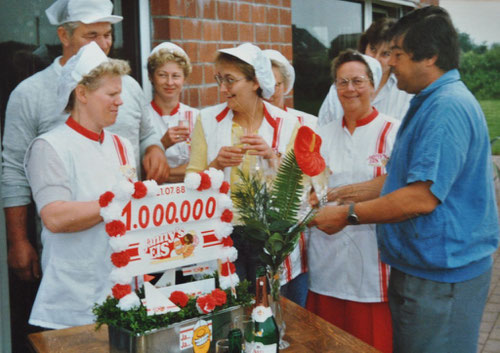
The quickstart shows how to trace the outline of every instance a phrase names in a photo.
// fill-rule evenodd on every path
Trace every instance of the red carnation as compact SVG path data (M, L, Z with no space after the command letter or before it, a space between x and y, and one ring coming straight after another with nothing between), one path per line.
M227 194L228 193L230 189L230 185L227 181L223 181L223 182L219 190L220 194L221 193Z
M113 199L115 195L110 191L108 191L104 193L99 197L99 203L100 207L105 207L109 205L109 204Z
M206 190L210 188L211 186L211 180L209 175L203 172L198 173L201 177L201 179L199 187L196 189L199 191Z
M222 239L222 245L225 247L232 247L233 245L233 241L231 237L229 236L228 236Z
M132 196L133 198L138 199L143 198L147 193L147 188L145 185L142 181L138 181L134 183L134 188L135 190Z
M235 266L231 261L230 263L229 261L222 264L221 263L221 268L220 275L224 276L228 276L236 272L236 270Z
M313 176L317 175L325 169L325 162L320 153L320 148L322 142L320 136L316 134L313 130L306 126L302 126L298 130L294 145L294 152L297 163L300 168L306 175Z
M225 210L224 210L221 216L221 221L223 222L230 223L232 221L233 217L233 212L231 210L227 209Z
M222 290L217 288L218 289L214 289L211 293L212 296L215 300L217 306L221 306L225 304L227 300L227 296L226 292Z
M184 292L180 291L175 291L171 293L170 298L169 296L170 301L179 306L182 308L186 306L189 300L189 298Z
M117 267L122 267L126 266L129 262L130 261L130 257L126 250L122 251L113 253L111 256L111 260L113 264Z
M108 235L114 237L118 235L122 236L125 235L126 231L126 227L124 223L119 220L115 220L110 222L105 225L105 229Z
M207 314L213 311L216 305L216 301L214 297L211 294L203 296L198 297L197 302L196 300L198 311L201 313Z
M131 286L129 285L115 284L116 285L112 288L112 292L113 296L117 299L120 299L129 294L132 292Z

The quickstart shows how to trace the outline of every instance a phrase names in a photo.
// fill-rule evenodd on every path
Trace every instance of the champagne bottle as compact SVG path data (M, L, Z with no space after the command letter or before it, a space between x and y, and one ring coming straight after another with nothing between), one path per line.
M275 353L279 352L279 331L272 312L268 302L266 277L264 268L259 268L257 271L256 296L255 301L255 305L252 311L252 317L253 329L249 333L245 332L245 353Z
M242 353L242 331L239 329L233 329L229 332L228 336L229 346L229 353Z

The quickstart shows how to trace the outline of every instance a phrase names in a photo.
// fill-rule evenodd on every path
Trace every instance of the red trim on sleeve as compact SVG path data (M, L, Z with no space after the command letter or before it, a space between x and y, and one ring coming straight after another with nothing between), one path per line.
M87 138L94 141L101 143L104 141L104 130L99 134L84 127L77 122L70 116L66 121L66 125L73 129L75 131Z

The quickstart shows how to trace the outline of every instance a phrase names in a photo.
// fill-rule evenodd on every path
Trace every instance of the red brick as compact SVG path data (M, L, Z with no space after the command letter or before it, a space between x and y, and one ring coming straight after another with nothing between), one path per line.
M222 40L227 41L238 41L238 25L235 23L222 23Z
M153 15L160 15L181 16L185 16L185 7L183 1L171 0L151 0L151 7Z
M184 42L181 46L186 52L192 64L195 63L199 62L198 46L198 42Z
M202 38L202 30L201 21L192 19L183 19L182 22L182 35L183 39L198 39L198 40Z
M201 8L199 8L198 13L200 18L207 19L216 19L216 1L211 0L209 1L205 1L201 2L202 4ZM198 4L200 4L200 1L197 1Z
M252 22L255 23L265 23L266 19L266 7L264 6L260 6L254 5L252 9Z
M214 76L215 74L215 65L213 64L205 64L203 67L203 72L204 84L214 84L215 82Z
M202 87L201 90L201 106L204 107L217 104L218 102L218 86L211 86L207 87Z
M282 45L280 50L279 50L286 58L290 59L294 56L293 55L292 45L291 44L289 45Z
M203 71L202 64L194 64L196 65L192 65L192 72L188 78L189 84L195 85L199 85L203 83Z
M178 3L182 3L184 6L185 15L184 16L193 18L200 17L197 13L197 5L198 1L189 1L181 0L183 1L175 0L167 0L171 2L177 1Z
M220 1L216 4L218 5L218 9L217 13L218 15L218 19L223 20L227 20L231 21L234 20L234 9L235 7L233 2L226 2Z
M291 0L282 0L282 6L286 8L291 8Z
M259 47L263 50L270 49L272 49L272 44L268 43L259 43Z
M288 43L292 43L292 27L290 26L284 26L286 27L282 27L283 42Z
M155 18L153 21L153 39L160 41L168 40L181 39L181 28L179 19L169 18Z
M283 42L282 30L283 29L277 26L270 26L270 41L273 42Z
M254 42L255 40L254 29L254 25L250 24L239 24L239 41L242 42Z
M151 10L151 14L152 16L159 15L164 15L168 13L169 12L168 1L160 0L151 0L150 2Z
M186 89L184 89L183 94L184 97L183 102L184 102L188 105L196 108L200 106L199 97L199 91L200 89L196 87L189 87Z
M279 23L283 25L290 25L291 27L291 9L281 9L279 10L280 14L280 21Z
M281 6L281 0L268 0L268 4L276 6Z
M268 0L254 0L255 3L266 4L267 4Z
M280 9L276 8L269 7L268 9L267 7L266 18L266 23L271 24L279 24L279 10Z
M200 43L199 48L199 53L200 59L198 60L202 63L213 63L216 54L217 48L217 44L215 43Z
M202 39L205 41L219 41L221 37L221 25L219 22L211 21L202 21L203 35Z
M239 3L237 4L236 15L236 19L237 21L246 22L250 22L252 13L252 8L249 4L245 3Z
M273 49L279 51L281 50L281 45L276 43L274 43L271 45L271 49Z
M256 25L255 28L255 38L256 42L268 42L269 40L269 26L265 25Z

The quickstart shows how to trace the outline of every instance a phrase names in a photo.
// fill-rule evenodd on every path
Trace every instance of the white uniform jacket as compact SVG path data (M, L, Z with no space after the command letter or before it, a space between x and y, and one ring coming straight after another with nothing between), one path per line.
M94 322L92 308L95 303L101 303L111 292L111 284L109 275L113 267L110 258L112 252L109 243L109 237L105 231L103 222L86 230L70 233L53 233L43 226L42 233L43 252L41 260L43 275L29 320L30 324L48 328L58 329L73 326L90 324ZM120 167L128 164L135 168L135 161L132 147L129 141L105 131L101 142L90 138L85 134L85 130L75 123L71 124L68 118L68 122L37 138L47 141L53 148L60 160L57 164L62 165L67 176L71 193L71 201L86 201L97 200L102 193L109 190L118 182L124 178ZM30 147L27 154L27 164L32 152ZM28 175L29 179L38 177Z
M387 287L389 276L389 267L379 261L378 251L374 224L366 225L348 226L333 236L324 233L316 228L312 228L308 246L308 255L310 290L319 294L342 299L361 302L378 302L387 301ZM323 141L320 151L332 173L329 179L329 187L333 187L370 180L386 173L385 166L390 156L400 122L374 110L373 114L359 121L352 136L344 123L343 119L333 121L320 129L319 133Z
M188 122L189 131L190 137L193 130L195 122L199 113L199 110L191 107L184 104L180 103L167 115L162 112L161 108L152 101L148 107L149 110L153 117L152 122L161 138L166 133L169 128L177 126L181 118ZM190 141L189 139L185 142L177 143L168 148L165 152L170 167L174 168L185 164L189 162L190 152Z

